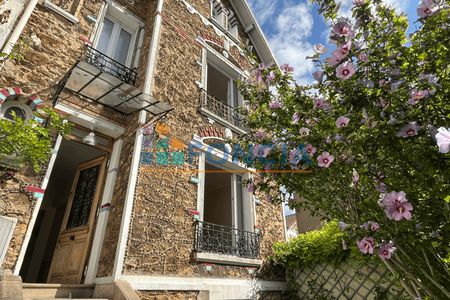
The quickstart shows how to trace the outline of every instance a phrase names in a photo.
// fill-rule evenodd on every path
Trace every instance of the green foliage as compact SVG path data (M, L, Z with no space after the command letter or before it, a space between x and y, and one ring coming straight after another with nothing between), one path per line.
M409 287L418 296L437 298L450 298L450 275L442 260L450 251L450 208L449 204L450 186L450 154L439 153L436 141L436 128L450 128L450 69L448 63L450 59L450 1L436 1L433 15L418 20L422 25L409 37L406 33L408 19L388 7L380 0L371 0L353 8L353 18L358 21L358 27L354 27L351 20L338 17L336 0L314 0L330 25L348 22L354 34L342 35L334 33L329 36L339 45L352 42L347 54L334 67L319 52L311 56L318 69L323 72L323 79L312 85L300 86L295 83L292 73L274 68L259 68L253 80L242 85L242 94L248 102L247 114L251 131L242 143L244 148L250 145L271 145L267 157L248 163L254 168L287 171L262 173L255 185L257 190L273 195L275 186L284 186L287 192L299 195L300 200L290 204L308 210L326 220L338 219L350 225L348 231L351 247L364 237L374 237L374 255L378 254L380 246L393 241L397 250L391 260L393 270L415 284ZM393 220L388 210L380 205L380 201L387 193L403 191L413 208L411 220ZM309 144L318 149L315 155L303 155L299 163L285 162L288 154ZM354 75L344 79L337 72L344 62L351 62L355 69ZM328 167L319 166L318 155L329 152L335 159ZM417 132L406 137L402 132L406 125L417 124ZM360 226L369 221L380 223L380 230L371 230ZM350 119L348 126L336 127L337 118L345 116ZM425 91L427 95L414 102L413 92ZM330 105L327 109L319 108L314 103L322 99ZM283 201L284 195L273 196L272 201ZM310 129L309 134L299 134L302 128ZM307 175L293 171L303 170L310 171ZM299 121L294 123L294 113ZM297 259L304 260L301 253ZM282 250L289 246L278 246Z
M7 119L0 119L0 158L6 160L12 160L24 164L31 165L36 172L40 170L42 164L46 163L51 153L52 139L56 134L67 135L71 129L71 125L55 112L52 109L46 108L42 110L47 118L47 126L43 126L34 120L25 121L14 116L14 121Z
M323 263L327 262L338 263L348 256L349 251L343 249L343 241L347 238L347 234L340 229L339 229L337 221L330 221L320 228L320 229L301 234L287 242L278 242L273 245L274 255L274 261L290 269L295 269L300 267L312 265L318 263Z

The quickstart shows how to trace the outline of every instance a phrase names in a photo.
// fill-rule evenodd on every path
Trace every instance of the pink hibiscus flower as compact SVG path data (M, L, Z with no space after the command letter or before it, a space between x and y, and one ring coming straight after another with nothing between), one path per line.
M342 116L338 118L337 119L335 123L337 128L340 128L348 126L350 119L348 117Z
M347 56L351 48L352 42L350 41L346 42L348 43L342 44L334 51L333 50L333 55L337 57L344 58Z
M390 259L395 251L396 249L396 247L394 247L392 242L389 243L380 245L379 250L379 254L378 254L381 259Z
M416 136L417 135L420 128L416 122L412 122L402 127L400 131L397 133L397 137L407 138L412 136Z
M315 44L314 47L314 51L319 54L323 54L327 52L327 48L322 44L318 43L320 44Z
M312 144L307 144L306 147L306 151L310 157L314 155L316 152L316 148L311 145Z
M281 102L277 100L274 100L269 103L269 108L272 109L278 109L282 107L283 106Z
M382 202L383 206L388 207L393 205L397 203L406 202L408 201L406 197L406 193L402 191L398 192L394 191L393 192L387 193L382 200Z
M334 67L335 66L341 62L343 58L339 56L334 55L337 53L333 52L331 57L326 58L326 61L329 65Z
M437 10L437 8L435 4L432 0L421 0L417 9L417 13L421 18L425 18L430 16L434 14Z
M347 21L341 21L337 23L332 27L332 32L341 36L353 36L355 32L354 31L351 26Z
M353 0L353 5L358 6L363 5L365 2L365 0Z
M411 203L406 201L407 202L404 202L396 203L391 206L386 208L386 214L389 219L394 219L395 221L399 221L403 219L403 218L409 220L413 217L412 216L411 212L413 209L413 207Z
M300 128L299 132L301 136L308 136L310 132L310 129L303 127L301 128Z
M346 61L338 67L337 67L336 71L336 75L338 78L346 80L353 76L355 74L356 70L354 66L351 61Z
M375 247L374 242L374 238L372 237L365 237L361 240L357 241L357 245L360 251L364 254L373 254L374 248Z
M408 101L407 102L408 104L413 105L417 104L420 100L429 96L429 94L428 90L418 90L415 88L410 91L410 97Z
M438 132L435 136L437 141L437 145L439 146L439 152L442 153L448 153L450 150L450 128L448 128L440 127L439 129L438 127Z
M286 73L292 73L294 70L294 68L288 64L282 64L280 67L281 70Z
M330 108L330 104L324 99L321 97L317 98L316 98L313 100L314 108L318 109L322 109L326 110Z
M324 152L316 158L318 159L317 160L319 167L323 167L328 168L330 165L334 160L334 156L330 155L330 153L328 152Z

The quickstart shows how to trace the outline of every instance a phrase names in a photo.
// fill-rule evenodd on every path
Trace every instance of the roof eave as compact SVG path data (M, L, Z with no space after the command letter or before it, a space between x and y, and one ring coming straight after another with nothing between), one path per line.
M278 67L278 63L272 51L266 38L253 13L246 0L230 0L231 4L242 24L246 29L250 29L247 33L251 41L254 46L257 53L264 64L267 65L276 64Z

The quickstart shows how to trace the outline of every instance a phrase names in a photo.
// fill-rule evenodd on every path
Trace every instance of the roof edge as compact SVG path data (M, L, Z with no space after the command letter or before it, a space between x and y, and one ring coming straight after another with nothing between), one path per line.
M270 47L267 39L264 34L251 9L246 0L229 0L236 13L244 26L245 29L249 28L253 25L254 28L248 32L246 31L257 53L264 64L269 65L273 63L279 66L274 54Z

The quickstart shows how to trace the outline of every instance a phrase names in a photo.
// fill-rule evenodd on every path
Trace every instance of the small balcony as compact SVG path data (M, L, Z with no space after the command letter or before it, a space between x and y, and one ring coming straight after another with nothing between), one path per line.
M123 82L131 85L135 85L137 76L137 72L136 68L131 69L120 63L116 61L110 57L87 45L86 51L83 57L84 61L85 61L91 65L95 66L102 71L110 74L121 80Z
M236 131L240 133L246 133L246 119L244 115L239 112L239 108L237 108L230 106L210 95L208 95L207 91L202 90L201 97L201 105L200 109L204 114L225 126L230 127Z
M257 233L245 231L230 227L199 221L197 221L195 225L195 234L194 249L197 253L202 252L225 255L239 257L239 258L256 259L259 257L260 251L260 235Z
M58 88L54 98L54 106L58 101L60 93L64 90L68 90L84 99L100 104L126 115L144 110L154 116L161 116L173 110L172 106L165 102L160 101L136 87L137 70L129 68L108 56L89 46L86 46L86 50L81 57L58 84Z

